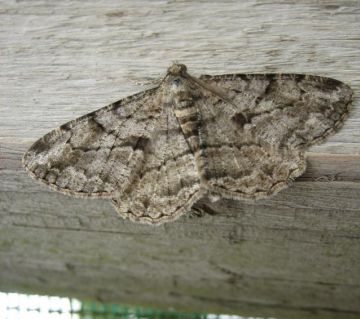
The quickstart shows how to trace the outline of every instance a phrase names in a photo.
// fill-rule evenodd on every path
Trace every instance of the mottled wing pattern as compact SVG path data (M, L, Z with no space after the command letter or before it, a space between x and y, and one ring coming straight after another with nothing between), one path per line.
M60 192L81 197L113 197L114 192L120 191L131 183L133 174L138 170L144 158L144 148L149 142L155 126L162 111L156 103L157 89L155 88L126 98L63 125L47 134L32 145L23 158L23 164L31 176L43 182L52 188Z
M116 209L122 217L145 223L156 224L175 219L191 209L192 204L201 196L200 183L194 157L180 128L171 105L162 103L162 93L154 89L129 97L63 125L49 133L35 143L24 156L24 166L33 177L40 180L57 191L81 197L95 197L112 198Z
M182 132L174 113L171 105L163 105L163 114L154 132L152 140L145 151L145 155L141 169L133 180L133 183L113 200L115 206L120 215L133 221L138 221L144 223L157 224L176 219L183 214L190 211L192 205L202 194L199 176L194 156Z
M142 223L157 224L173 220L190 210L193 204L205 193L233 198L258 198L270 196L285 187L305 170L304 152L307 147L323 140L340 127L349 111L352 93L349 87L338 81L322 77L290 74L276 75L269 74L202 76L199 80L186 73L186 65L173 64L159 87L133 95L65 124L42 137L24 154L23 163L30 175L60 192L82 197L110 197L120 216Z
M222 195L234 198L255 198L266 197L275 193L283 188L296 177L302 174L305 169L304 151L308 146L320 141L340 127L349 111L352 92L350 88L341 82L332 79L314 76L287 74L278 75L264 74L204 76L199 78L210 87L203 91L203 97L196 102L201 121L199 129L201 157L205 163L205 175L211 188ZM221 98L215 91L222 93L228 99Z

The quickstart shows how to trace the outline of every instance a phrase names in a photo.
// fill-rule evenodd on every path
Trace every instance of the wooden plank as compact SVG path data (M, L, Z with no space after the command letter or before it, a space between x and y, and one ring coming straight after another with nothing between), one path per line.
M93 2L66 0L59 2L41 0L17 2L3 0L0 9L0 48L1 52L0 93L0 290L58 294L109 301L147 304L189 310L271 316L278 318L358 318L360 314L360 137L360 112L358 96L360 92L360 65L358 57L360 49L360 8L358 0L290 1L228 1L221 3L210 1L191 2L169 1L124 1L104 0ZM174 60L185 63L194 74L215 74L241 72L281 72L308 73L333 77L349 84L355 91L353 110L343 129L322 145L313 147L308 154L308 170L290 188L269 199L252 202L222 200L213 204L205 198L198 205L213 213L200 218L188 216L173 223L155 227L134 224L119 219L108 201L74 199L51 191L30 179L22 169L20 159L25 150L38 138L56 126L128 95L152 86Z
M272 199L248 203L224 200L209 207L214 215L200 218L185 217L174 223L156 227L137 225L117 218L111 206L105 201L98 200L90 201L75 199L51 192L39 192L38 187L30 187L20 192L16 190L0 193L1 212L0 253L0 282L3 290L38 291L111 301L167 306L171 305L178 309L246 314L255 312L260 315L289 316L310 316L313 311L326 314L358 315L358 303L360 292L358 283L359 237L360 222L359 213L359 184L351 182L300 182Z

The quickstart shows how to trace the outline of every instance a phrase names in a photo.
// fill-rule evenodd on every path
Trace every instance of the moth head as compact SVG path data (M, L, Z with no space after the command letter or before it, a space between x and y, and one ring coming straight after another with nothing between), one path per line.
M175 63L169 67L166 75L162 83L164 91L168 93L167 94L168 98L174 102L177 107L184 107L192 103L194 97L199 96L198 88L195 81L194 83L194 78L189 75L186 71L187 70L186 66L182 64Z
M189 77L187 73L187 68L184 64L174 63L168 68L167 73L164 79L167 84L168 85L169 85L172 91L182 91L187 84Z
M184 76L186 74L187 68L184 64L181 64L175 63L169 67L167 71L168 76L169 75L180 76Z

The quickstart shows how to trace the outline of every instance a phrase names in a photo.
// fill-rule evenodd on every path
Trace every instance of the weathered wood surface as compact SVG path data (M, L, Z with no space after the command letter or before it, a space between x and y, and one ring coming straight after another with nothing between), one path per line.
M281 318L358 318L360 314L360 110L358 98L360 91L360 6L358 1L250 1L202 2L168 1L21 1L2 0L0 6L0 290L59 294L137 304L142 303L191 310L273 316ZM333 77L350 84L355 92L354 108L344 128L324 144L311 148L307 173L289 189L270 199L253 202L239 202L224 200L210 205L206 199L198 205L207 205L214 214L198 218L185 217L174 223L156 227L137 225L119 219L108 201L75 199L49 191L29 178L21 167L20 160L23 153L36 139L62 123L147 87L162 74L173 60L185 63L193 73L276 72L308 73Z

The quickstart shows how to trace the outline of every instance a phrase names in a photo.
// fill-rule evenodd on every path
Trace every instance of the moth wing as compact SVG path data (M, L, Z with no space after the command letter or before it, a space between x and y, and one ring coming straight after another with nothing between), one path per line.
M204 189L202 188L195 158L181 129L172 107L164 105L162 114L153 133L153 137L143 160L143 164L139 172L134 178L132 184L117 196L113 199L113 203L118 212L123 218L127 218L135 222L151 224L159 224L173 220L190 211L191 207L203 194Z
M33 144L23 157L23 165L32 177L41 181L53 189L63 193L83 197L112 197L114 193L119 191L128 185L144 159L144 150L149 141L161 111L156 103L157 94L157 87L120 100L110 105L71 121L50 132Z
M236 107L233 111L238 113L233 114L232 122L237 122L239 128L246 124L256 127L256 135L261 141L279 145L286 145L301 148L305 148L310 145L321 141L340 127L349 112L353 93L350 87L337 80L318 76L295 74L237 74L233 75L202 76L201 80L223 90ZM245 119L240 115L246 115Z
M206 164L205 175L212 190L216 193L233 198L259 198L271 195L284 188L295 178L303 173L305 169L304 151L308 146L322 141L341 126L349 111L351 102L352 92L348 86L336 80L324 77L290 74L275 75L269 74L201 76L200 80L204 82L203 98L196 101L202 123L199 134L201 141L201 156Z

